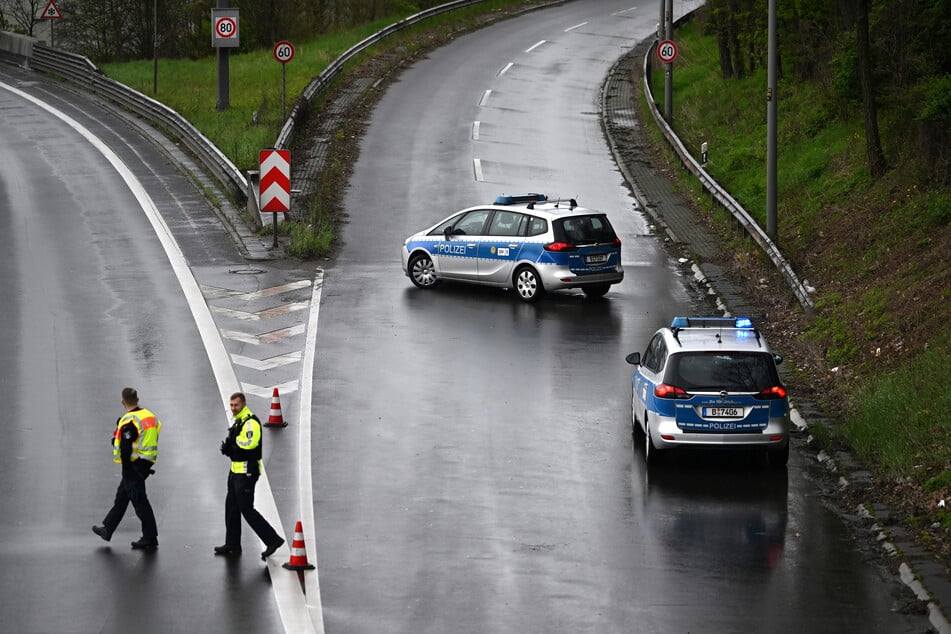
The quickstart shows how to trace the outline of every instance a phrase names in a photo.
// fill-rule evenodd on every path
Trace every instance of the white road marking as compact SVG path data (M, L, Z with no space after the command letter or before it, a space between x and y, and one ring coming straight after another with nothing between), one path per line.
M488 99L492 92L491 88L486 90L485 90L480 100L479 105L480 106L486 106Z
M244 343L256 345L279 342L285 339L305 333L305 328L304 324L297 324L293 326L276 330L258 335L255 335L232 330L222 329L220 331L221 336L227 339L238 341Z
M0 88L8 90L63 121L82 136L106 158L127 185L147 217L166 254L182 289L200 335L218 385L222 408L222 422L231 421L229 399L234 387L239 384L237 377L207 304L179 246L153 201L135 175L106 144L73 118L25 92L0 82ZM285 632L324 631L321 620L320 630L316 630L296 574L282 569L277 559L289 556L289 547L285 544L276 552L284 557L273 556L267 560L270 579ZM256 493L257 508L273 526L283 527L265 470L261 474Z
M474 121L472 127L472 140L479 140L480 128L480 121Z
M202 292L207 299L216 299L222 297L228 297L241 299L247 301L268 297L311 286L311 280L300 280L251 292L246 292L208 285L201 285Z
M309 306L309 302L292 302L254 312L245 311L223 307L215 306L211 306L211 311L218 315L231 318L248 321L257 321L287 314L301 310L306 310Z
M273 356L266 359L260 360L245 356L236 354L231 355L232 361L239 365L260 371L265 371L300 361L302 354L300 351L294 351L287 353Z
M475 158L477 159L473 159L475 180L479 182L483 182L484 181L482 169L481 159Z
M498 72L497 76L501 76L505 74L508 70L514 66L514 63L510 62L505 66Z
M614 16L617 16L633 11L637 9L637 7L632 7L627 9L626 9L615 12L610 15Z
M272 399L274 386L278 388L280 394L291 394L297 392L299 388L299 383L296 379L276 385L266 386L259 386L255 384L243 382L241 384L243 392L256 396L263 399Z
M564 32L568 32L586 25L589 22L583 22L581 23L565 29Z
M545 41L547 40L541 40L526 50L525 52L528 53L532 52L532 51L547 42Z

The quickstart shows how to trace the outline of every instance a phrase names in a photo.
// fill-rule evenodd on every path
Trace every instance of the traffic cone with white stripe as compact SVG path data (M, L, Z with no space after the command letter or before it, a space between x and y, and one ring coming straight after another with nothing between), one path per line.
M308 563L302 530L302 522L298 520L296 524L294 540L293 540L290 551L290 560L282 565L285 569L298 571L314 569L314 566Z
M286 427L288 423L284 421L282 413L278 388L276 386L273 390L269 416L265 426L270 427Z

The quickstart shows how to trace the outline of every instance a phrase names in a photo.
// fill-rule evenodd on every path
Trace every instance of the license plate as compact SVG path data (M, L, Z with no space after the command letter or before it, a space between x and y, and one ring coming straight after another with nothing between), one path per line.
M590 255L585 257L585 262L589 264L597 264L607 262L609 255L607 254L598 254L596 255Z
M711 418L738 418L742 417L742 408L734 407L707 407L703 409L703 416Z

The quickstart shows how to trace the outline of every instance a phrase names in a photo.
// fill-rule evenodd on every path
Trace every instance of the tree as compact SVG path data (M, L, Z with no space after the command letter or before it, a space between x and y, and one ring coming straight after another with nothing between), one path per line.
M41 4L41 0L13 0L9 6L9 12L15 26L23 33L32 37L34 36L34 29L39 17L40 12L45 8L45 4Z
M864 125L866 141L867 162L870 174L877 179L885 173L886 163L880 140L875 97L875 88L872 71L873 63L869 31L869 0L842 0L841 4L850 15L845 16L848 23L850 16L856 32L856 48L858 69L862 96Z

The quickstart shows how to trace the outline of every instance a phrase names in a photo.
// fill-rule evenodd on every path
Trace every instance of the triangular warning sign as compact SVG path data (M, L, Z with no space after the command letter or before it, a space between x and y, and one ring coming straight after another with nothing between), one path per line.
M49 0L49 1L41 16L41 19L62 19L62 14L58 8L53 0Z

